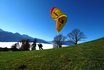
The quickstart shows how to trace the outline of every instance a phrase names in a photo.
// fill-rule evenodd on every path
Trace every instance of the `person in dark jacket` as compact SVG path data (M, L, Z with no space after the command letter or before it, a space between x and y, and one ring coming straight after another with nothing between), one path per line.
M38 45L39 49L39 50L43 50L42 46L43 48L43 45L39 43Z

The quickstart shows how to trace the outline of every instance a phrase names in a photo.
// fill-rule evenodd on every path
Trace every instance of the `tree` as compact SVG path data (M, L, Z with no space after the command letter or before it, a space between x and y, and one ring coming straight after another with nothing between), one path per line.
M80 41L86 38L84 33L82 32L78 29L73 29L75 30L71 30L73 31L69 33L68 36L71 42L72 40L74 43L75 44L76 44Z
M22 44L20 50L25 51L29 50L30 46L29 41L28 39L23 39L25 40L21 40Z
M55 45L56 44L60 49L62 46L62 44L64 44L66 37L60 34L56 36L55 36L53 41Z
M36 47L37 39L35 38L32 45L32 50L36 50Z

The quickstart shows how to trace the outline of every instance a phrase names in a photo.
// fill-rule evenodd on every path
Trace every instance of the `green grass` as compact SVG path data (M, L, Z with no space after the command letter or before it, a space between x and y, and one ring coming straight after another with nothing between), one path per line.
M21 51L17 52L0 52L0 70L22 70L22 67L25 70L104 70L104 38L100 38L102 39L95 40L90 42L84 43L69 47L56 49L45 50L35 51L29 51L19 52Z

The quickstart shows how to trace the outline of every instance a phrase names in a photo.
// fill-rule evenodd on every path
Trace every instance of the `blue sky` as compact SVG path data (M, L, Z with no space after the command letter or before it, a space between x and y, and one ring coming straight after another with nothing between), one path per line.
M17 32L21 34L26 34L33 37L42 39L47 40L53 40L53 37L57 35L56 29L55 24L56 26L56 22L53 20L52 19L50 15L50 9L53 7L57 7L61 9L66 15L67 13L68 19L68 20L65 26L61 31L60 34L66 35L72 31L73 29L78 28L83 32L84 32L87 37L88 38L84 41L87 41L99 38L104 36L104 4L104 0L0 0L0 28L4 30L9 31L14 33Z

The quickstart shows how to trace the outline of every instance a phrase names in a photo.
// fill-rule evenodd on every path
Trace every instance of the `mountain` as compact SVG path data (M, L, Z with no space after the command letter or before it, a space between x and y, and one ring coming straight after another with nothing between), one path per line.
M3 32L5 30L0 29L0 32Z
M30 39L28 40L33 41L34 39L35 38L31 37L27 35L24 34L22 35L18 33L14 33L2 30L1 28L0 30L0 42L17 42L22 40L23 39ZM40 39L36 38L35 39L38 39L37 40L37 42L44 43L49 43L47 41Z

